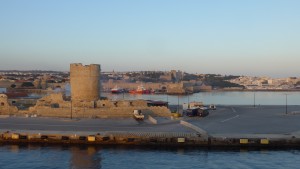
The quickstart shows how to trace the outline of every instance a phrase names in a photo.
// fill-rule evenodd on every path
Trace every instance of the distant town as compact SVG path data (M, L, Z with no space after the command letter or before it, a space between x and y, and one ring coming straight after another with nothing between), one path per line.
M189 94L204 91L222 90L235 91L263 90L278 91L300 90L300 78L298 77L277 78L263 77L238 76L232 75L208 74L194 74L188 73L178 70L172 70L170 71L145 71L123 72L101 72L100 79L101 91L106 92L110 92L115 89L121 92L127 92L142 88L152 93L165 94ZM70 78L70 72L50 71L27 71L11 70L9 71L0 71L0 93L4 93L8 91L20 89L47 89L48 91L55 90L58 88L64 88L66 84L69 84Z

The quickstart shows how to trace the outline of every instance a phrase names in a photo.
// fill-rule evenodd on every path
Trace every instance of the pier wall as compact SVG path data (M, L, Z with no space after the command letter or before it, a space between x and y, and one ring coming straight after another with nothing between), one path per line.
M81 107L74 107L73 106L72 111L70 107L64 108L53 108L45 106L44 107L40 107L38 108L33 111L29 111L26 113L31 114L36 114L37 116L52 117L63 117L70 118L71 116L74 118L111 118L128 117L132 117L133 113L133 110L138 109L142 110L142 113L147 116L150 115L154 117L160 116L161 117L168 117L172 116L170 110L165 107L123 107L101 108L97 108L93 109Z
M171 117L171 111L166 107L155 107L157 106L148 107L147 102L143 100L125 101L127 100L115 101L108 100L88 101L65 101L63 96L60 92L56 94L52 94L44 97L38 100L35 106L29 108L26 114L34 114L38 116L59 117L66 117L70 118L71 116L77 118L104 118L127 117L132 117L134 109L140 109L145 116L150 115L154 117L158 116L167 117Z
M176 132L119 132L113 131L109 132L87 133L82 132L80 133L53 132L33 131L12 131L0 131L0 143L36 143L59 144L81 144L104 145L135 145L142 146L140 145L155 146L193 146L217 148L286 148L300 148L300 137L292 137L280 135L261 135L243 136L243 135L231 137L228 136L224 137L219 137L209 136L208 139L196 133Z

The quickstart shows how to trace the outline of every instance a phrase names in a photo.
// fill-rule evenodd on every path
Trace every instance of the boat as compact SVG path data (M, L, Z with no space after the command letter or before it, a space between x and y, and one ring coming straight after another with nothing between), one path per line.
M135 94L151 94L151 90L148 90L143 87L143 85L139 85L141 86L137 86L139 87L135 90L128 91L130 92L128 93Z
M28 97L28 94L25 92L7 92L2 94L8 95L6 96L11 99L12 98L17 98Z
M123 93L124 91L125 90L116 86L112 89L111 88L111 93L114 94Z

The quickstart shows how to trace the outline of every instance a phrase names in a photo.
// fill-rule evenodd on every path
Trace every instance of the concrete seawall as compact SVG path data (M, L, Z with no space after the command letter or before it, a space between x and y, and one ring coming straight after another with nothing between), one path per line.
M143 121L137 121L132 118L117 118L111 119L107 118L91 119L79 119L45 118L35 117L34 118L1 116L0 121L0 143L40 143L79 144L112 145L134 145L138 146L142 145L165 146L184 146L209 147L247 147L278 148L286 147L291 148L300 148L300 122L299 124L300 117L298 113L294 113L300 111L300 106L289 106L287 113L284 106L261 106L257 107L245 106L218 106L217 110L210 111L209 117L183 117L171 120L170 118L154 116L145 112L145 117L151 118Z
M0 143L36 143L59 144L81 144L104 145L134 145L139 146L143 145L164 146L181 146L216 147L253 147L276 148L292 147L296 148L300 147L300 139L298 136L286 135L263 134L257 135L233 135L226 135L205 136L198 133L170 132L127 132L121 131L93 133L89 132L83 132L73 133L54 131L49 132L35 131L7 131L5 132L1 132Z

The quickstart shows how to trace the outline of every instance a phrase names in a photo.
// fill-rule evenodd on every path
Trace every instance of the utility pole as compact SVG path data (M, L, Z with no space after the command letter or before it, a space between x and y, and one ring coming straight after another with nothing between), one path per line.
M178 102L177 109L177 113L179 113L179 94L178 96Z
M70 109L71 107L70 116L71 120L72 118L72 100L70 102L71 104Z
M286 115L287 113L287 94L285 94L286 96Z
M255 100L256 99L255 96L255 91L254 94L254 109L256 105Z
M189 107L189 94L188 96L188 109Z

